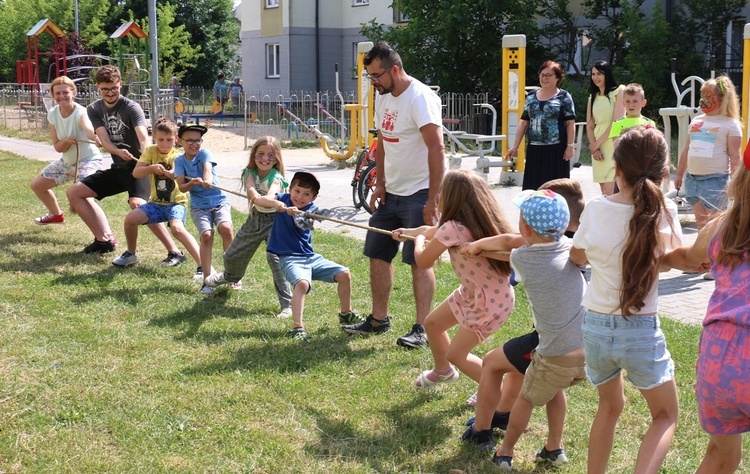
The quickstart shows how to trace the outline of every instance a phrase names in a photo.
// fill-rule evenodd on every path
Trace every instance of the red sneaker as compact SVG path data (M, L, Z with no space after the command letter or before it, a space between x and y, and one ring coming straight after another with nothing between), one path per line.
M38 225L42 225L55 224L63 223L65 219L63 214L55 215L48 213L41 217L35 219L35 223Z

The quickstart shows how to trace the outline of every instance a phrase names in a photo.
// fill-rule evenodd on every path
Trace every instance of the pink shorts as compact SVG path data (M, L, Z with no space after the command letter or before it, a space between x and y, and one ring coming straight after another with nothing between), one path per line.
M750 328L740 326L722 321L717 321L709 324L703 328L699 348L699 357L696 365L697 381L695 390L698 402L699 418L702 428L711 435L732 435L750 431Z
M86 159L82 159L79 163L77 177L75 174L75 164L69 165L61 158L54 161L44 168L40 174L45 178L54 181L57 186L65 183L78 181L88 176L93 174L101 168L102 162L101 155L96 155Z

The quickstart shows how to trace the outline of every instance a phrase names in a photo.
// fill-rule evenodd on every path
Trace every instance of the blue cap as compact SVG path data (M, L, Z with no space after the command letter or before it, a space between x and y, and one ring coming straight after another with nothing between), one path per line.
M570 219L570 213L567 203L563 197L548 189L536 191L532 190L527 190L523 191L514 197L513 203L520 208L521 214L525 222L539 235L545 237L554 237L557 241L564 234L568 226Z

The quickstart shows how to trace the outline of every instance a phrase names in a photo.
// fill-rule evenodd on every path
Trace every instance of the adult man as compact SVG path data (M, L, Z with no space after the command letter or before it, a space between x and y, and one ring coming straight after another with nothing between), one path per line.
M146 202L150 194L150 183L148 177L137 179L133 177L132 172L143 150L148 146L148 136L147 123L142 108L135 102L120 95L121 77L119 69L115 66L105 65L96 72L95 81L102 98L87 106L87 113L101 142L104 149L111 154L113 162L108 170L100 170L68 188L67 195L70 204L91 231L95 238L93 243L84 248L84 253L106 253L114 251L116 243L106 216L101 208L93 199L98 200L127 191L129 196L128 204L133 209ZM156 224L148 226L167 248L176 248L164 225ZM173 266L185 261L185 256L181 254L169 255L161 264Z
M377 209L369 221L369 226L390 230L436 224L438 215L438 196L444 172L444 149L441 126L441 101L434 91L405 72L399 55L390 45L381 41L374 46L364 59L368 77L379 94L375 104L376 126L379 131L376 157L378 181L371 199L372 209ZM342 327L347 333L368 335L388 332L390 328L388 304L394 276L392 262L398 250L399 243L386 235L368 231L364 252L370 259L370 283L373 303L372 312L363 323ZM411 266L416 307L416 321L410 333L397 339L397 345L416 349L426 343L423 322L430 311L435 288L435 277L432 269L419 269L415 263L413 242L405 242L402 260Z

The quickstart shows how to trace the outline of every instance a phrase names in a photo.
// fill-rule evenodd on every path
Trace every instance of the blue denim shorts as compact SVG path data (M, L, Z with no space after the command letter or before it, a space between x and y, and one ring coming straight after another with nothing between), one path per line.
M279 256L279 262L283 275L293 288L299 281L303 280L307 281L312 289L312 281L315 280L334 283L334 279L338 274L349 270L347 268L324 258L320 254L315 254L309 257L303 256Z
M181 221L184 225L186 221L187 210L185 205L179 204L158 204L149 202L136 208L142 211L148 216L149 220L147 224L152 224L164 222L169 222L176 219Z
M654 388L672 379L674 375L674 363L666 346L664 334L660 328L658 316L629 316L627 320L620 316L608 315L587 311L583 323L584 346L586 361L586 375L595 387L607 382L620 375L622 369L627 372L626 378L638 389L646 390Z
M692 175L687 173L685 179L685 190L686 194L685 198L692 207L700 202L708 212L727 209L728 201L726 193L726 188L729 178L729 174Z

